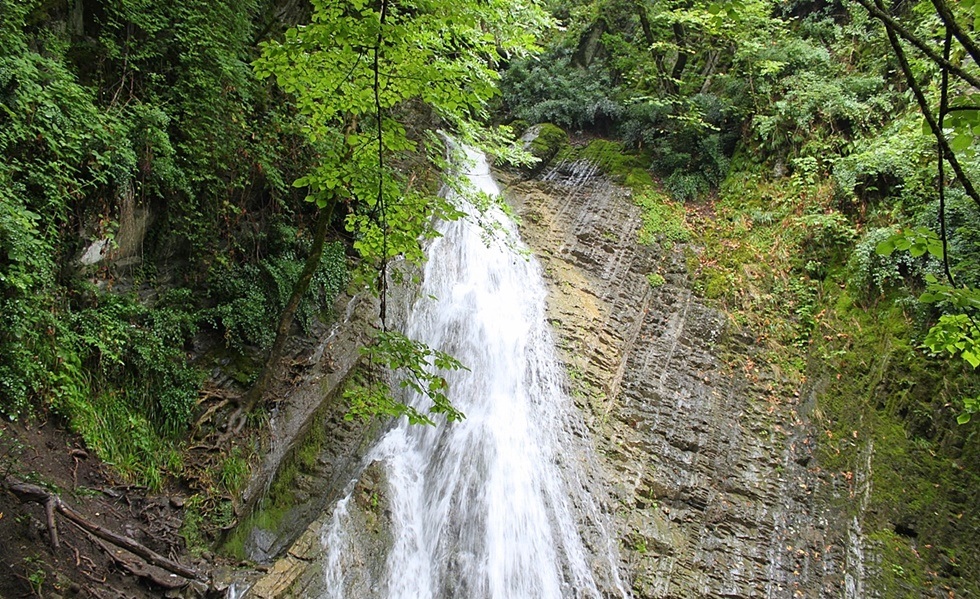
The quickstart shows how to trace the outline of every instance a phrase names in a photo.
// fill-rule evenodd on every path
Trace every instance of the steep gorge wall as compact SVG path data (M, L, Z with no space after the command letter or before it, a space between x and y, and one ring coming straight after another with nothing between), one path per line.
M765 365L751 341L738 333L720 312L708 306L691 292L682 248L644 247L636 243L641 214L626 190L612 183L588 163L576 162L552 166L530 182L503 174L508 196L522 219L521 234L542 263L550 285L549 314L575 389L574 393L610 470L625 567L637 598L868 596L863 593L863 543L857 523L828 510L825 497L851 495L860 503L862 475L843 486L834 478L825 477L810 462L811 439L806 422L797 414L807 390L791 388L776 368ZM660 273L667 283L655 288L646 278L649 273Z
M642 218L627 189L616 185L587 162L551 166L530 182L508 173L499 173L507 197L522 220L521 234L542 265L549 284L548 314L573 387L572 392L595 442L610 488L609 509L617 527L622 564L637 599L716 597L874 597L865 581L865 542L858 522L868 489L867 476L859 471L849 481L822 473L810 456L814 441L804 414L815 392L784 379L776 367L767 365L752 341L690 290L684 247L641 246L636 241ZM369 585L387 550L386 482L376 476L361 477L346 513L363 533L344 552L350 589ZM323 584L320 537L333 514L326 513L312 523L293 546L252 589L250 597L307 597ZM658 272L666 282L655 288L646 276ZM855 506L846 513L831 507L842 502ZM589 477L588 485L602 485L599 478Z

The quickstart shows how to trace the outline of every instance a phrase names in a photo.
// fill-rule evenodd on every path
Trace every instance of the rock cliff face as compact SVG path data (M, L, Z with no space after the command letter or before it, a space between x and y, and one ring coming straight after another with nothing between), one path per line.
M587 477L601 503L608 506L617 528L623 570L637 599L689 599L699 597L867 597L863 574L863 540L858 522L867 485L860 473L840 488L837 477L824 477L811 462L813 440L803 414L811 391L783 378L778 369L765 363L751 339L739 334L722 313L704 304L690 289L684 254L693 248L637 245L640 213L627 190L612 183L587 162L551 166L530 182L506 173L499 175L507 197L522 219L521 235L541 262L550 286L548 312L577 402L593 439L610 488L604 488L601 475ZM386 556L390 534L385 510L387 485L379 471L369 467L360 477L351 500L338 509L361 532L344 551L346 589L370 589ZM321 537L332 514L327 512L314 521L287 554L251 590L250 597L310 597L323 585ZM827 506L849 498L856 508L845 516ZM646 275L658 273L665 282L655 287Z
M757 357L751 340L739 335L720 312L707 306L691 292L684 262L684 248L643 247L636 243L641 216L626 190L613 184L590 164L578 162L555 165L530 182L502 174L509 199L522 219L521 234L542 263L550 285L549 314L575 389L574 393L606 463L613 486L624 564L637 598L862 596L861 531L824 507L826 498L840 493L856 493L855 502L860 503L860 480L847 489L834 489L810 463L811 437L799 412L800 396L806 394ZM659 273L666 282L655 288L647 279L649 273Z

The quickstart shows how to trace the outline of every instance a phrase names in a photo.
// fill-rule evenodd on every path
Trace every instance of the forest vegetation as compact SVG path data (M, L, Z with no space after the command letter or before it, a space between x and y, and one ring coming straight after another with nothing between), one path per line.
M447 147L437 128L519 160L508 135L545 123L558 153L591 159L630 188L645 212L644 243L697 245L687 259L698 293L717 302L788 376L768 397L803 391L816 397L806 416L818 432L819 467L851 477L871 450L876 463L865 526L884 562L877 584L884 597L919 596L923 588L976 594L980 578L978 423L980 410L980 196L976 133L980 131L979 3L969 0L920 0L886 4L878 0L551 0L542 7L527 2L279 0L148 2L142 0L0 0L0 410L9 422L53 422L75 434L125 481L155 489L180 483L199 493L205 544L232 519L232 498L247 481L252 437L228 439L227 430L263 430L262 394L290 335L313 335L332 319L333 300L353 284L386 296L385 264L400 256L419 263L433 219L463 216L438 196ZM414 370L440 413L459 417L421 366L431 351L385 329L374 360ZM354 396L357 413L431 418L394 403L372 380ZM219 431L212 417L217 381L230 381L241 409ZM188 458L188 438L223 442L205 462ZM16 449L0 436L0 471L16 470ZM398 74L382 87L377 74Z

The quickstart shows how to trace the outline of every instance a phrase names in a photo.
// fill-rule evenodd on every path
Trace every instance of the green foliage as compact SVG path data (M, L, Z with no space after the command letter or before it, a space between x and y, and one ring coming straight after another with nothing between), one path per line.
M666 282L664 278L661 274L657 273L649 273L645 276L648 282L652 288L658 288L664 285Z
M572 66L570 53L565 49L558 48L542 56L514 61L503 74L500 85L512 117L534 123L553 123L566 129L579 130L608 131L623 115L624 109L614 98L615 88L608 73L595 73Z
M287 184L308 167L320 149L302 136L294 106L257 81L248 63L255 57L259 22L275 8L267 1L156 3L134 0L88 2L78 21L67 3L0 1L0 301L0 410L9 419L54 412L82 437L88 446L129 480L154 487L182 469L177 451L195 409L204 370L191 364L191 337L214 326L238 349L261 344L300 269L310 240L295 229L310 213L285 202L296 193ZM329 306L347 281L345 252L339 243L328 250L301 311L301 323L307 331L315 318L329 318ZM126 214L134 208L152 216L148 236L139 244L142 264L132 271L115 263L111 255ZM110 240L106 260L83 269L74 262L81 249L100 238Z
M93 381L96 388L112 389L119 385L124 402L156 424L157 430L172 437L184 432L196 403L197 391L204 374L187 364L183 349L186 342L198 331L195 315L187 309L192 306L190 291L185 289L168 292L160 297L154 309L149 309L133 297L94 292L85 305L71 315L77 354L88 371L96 375ZM70 409L67 417L73 418Z
M980 290L973 287L956 287L940 282L936 275L927 272L923 277L928 289L920 295L919 301L925 304L934 304L947 311L939 316L938 321L930 328L923 341L922 347L935 355L947 354L952 357L959 357L975 370L980 364L980 330L975 319L980 315ZM897 232L877 245L877 253L888 257L896 250L907 252L912 258L928 255L941 261L945 254L941 237L924 226ZM960 424L967 424L980 407L979 398L968 397L963 399L964 411L956 418Z
M812 353L826 357L819 363L819 375L833 381L818 398L814 424L822 429L816 451L821 467L841 480L866 466L868 448L873 444L871 492L863 526L870 538L891 543L874 547L884 558L883 563L901 565L905 575L921 576L923 586L915 588L917 597L923 588L942 584L960 588L976 588L975 564L962 564L938 578L932 573L949 564L949 554L974 555L978 548L975 538L958 532L975 525L977 518L971 499L980 481L976 467L977 448L968 427L951 427L959 397L977 392L955 362L938 363L919 350L913 338L922 334L898 305L883 302L873 311L859 305L850 288L841 289L833 280L823 286L824 304L828 309L819 325ZM896 580L877 581L893 591L902 587ZM911 530L917 538L896 534L895 530ZM851 499L843 498L844 510Z
M634 201L643 209L642 215L643 225L640 231L638 240L641 244L648 245L656 242L668 246L676 242L682 242L690 240L690 232L685 222L686 213L683 204L672 201L653 188L647 188L633 196Z
M901 231L891 235L879 243L875 247L877 254L890 257L895 250L906 251L914 258L928 254L938 259L942 259L944 254L942 242L936 233L924 227Z
M504 90L510 114L535 121L537 104L561 114L578 114L582 127L600 135L615 134L643 153L671 197L688 202L685 220L699 249L687 255L696 289L726 307L734 324L752 336L761 356L798 387L812 380L812 424L820 429L816 463L835 489L845 489L841 509L855 510L859 474L872 459L867 510L857 513L883 566L870 582L883 596L919 596L924 592L968 594L976 591L978 543L969 533L978 518L970 500L980 488L975 432L952 424L980 411L976 370L975 290L980 282L980 212L955 180L937 181L935 138L922 134L921 117L884 33L858 3L745 2L731 12L706 2L632 2L583 0L554 6L565 27L549 53L554 62L514 64L504 77L530 86ZM947 90L956 109L947 115L946 134L965 172L975 180L980 170L974 151L978 102L971 85L955 83ZM890 14L937 51L944 29L934 3L922 2L888 9ZM933 108L940 104L938 66L911 51L913 75ZM969 35L978 3L947 4ZM976 76L977 67L955 40L952 62ZM588 108L601 97L617 109L590 123ZM939 284L944 245L956 286ZM662 223L663 202L655 201L646 218ZM946 185L945 203L940 208L936 184ZM945 243L939 239L938 218L945 223ZM936 361L929 352L954 358Z
M445 142L434 133L420 133L411 127L419 111L444 124L463 142L498 146L499 157L516 154L499 146L508 144L507 135L486 129L489 102L498 94L496 66L504 54L518 59L533 48L535 34L550 23L534 2L452 0L367 3L362 1L320 0L314 3L312 23L305 27L288 29L283 40L264 44L261 57L254 62L255 74L262 79L274 77L279 87L293 98L304 119L304 136L320 148L316 164L292 184L309 191L306 199L325 211L343 203L347 206L346 228L354 237L353 245L369 267L382 267L379 293L385 293L387 261L397 256L419 264L424 258L422 243L438 235L433 226L437 219L454 219L463 216L450 199L414 182L425 174L414 169L398 170L393 165L417 165L422 157L423 171L433 165L452 178L458 169L446 169ZM368 351L379 364L408 373L400 383L430 397L434 403L429 412L446 414L450 420L461 417L446 399L444 378L428 374L422 365L431 357L438 367L450 367L449 357L393 333L382 333ZM424 414L388 398L384 385L371 385L354 397L353 414L407 414L413 422L432 422Z
M192 555L197 556L207 550L209 545L205 528L204 499L200 494L195 494L187 498L184 505L183 518L179 532L184 541L188 551Z
M923 345L935 354L947 353L951 355L960 357L975 369L980 365L980 330L967 314L947 314L941 316L937 324L932 327L924 340Z
M870 230L866 233L853 250L848 266L848 283L852 285L859 297L873 299L884 295L889 291L904 284L906 277L919 277L928 263L907 253L880 253L879 248L886 247L896 232L894 228L887 227Z
M228 346L239 351L245 351L251 347L268 348L273 341L275 325L303 268L302 255L305 244L301 243L254 263L230 263L209 273L208 295L215 305L205 311L205 318L221 332ZM319 268L315 272L309 290L297 311L297 319L303 332L309 332L315 319L328 314L337 295L346 287L349 278L344 247L340 242L325 245Z
M855 201L860 205L874 204L888 197L912 208L935 196L933 181L935 175L934 150L928 145L928 138L922 136L917 125L917 118L910 116L898 120L879 134L868 136L852 153L833 162L832 173L837 188L838 200L845 205Z
M824 279L834 265L843 262L858 233L842 213L835 211L829 211L803 215L795 221L801 233L798 239L801 253L794 265L797 269L816 279Z
M163 437L159 434L157 425L143 414L121 390L110 390L103 393L92 395L73 394L65 397L62 404L57 409L66 415L72 429L79 434L89 448L126 478L137 484L157 490L161 487L167 474L174 475L180 473L182 466L175 440Z
M245 485L248 481L251 471L248 461L242 454L241 450L236 446L227 457L221 462L218 472L218 482L231 496L236 496L244 489Z
M396 400L386 382L380 381L363 381L350 387L343 395L350 404L347 418L381 416L398 418L405 415L412 424L436 424L429 415L442 414L450 422L461 419L465 416L453 406L447 395L448 383L443 373L454 371L465 368L459 361L447 354L433 349L400 333L389 331L380 331L372 344L362 348L362 354L374 365L383 367L395 373L398 387L410 390L419 396L429 400L432 404L426 409L407 404Z
M12 418L29 413L35 389L48 387L54 383L53 365L56 357L50 313L39 310L49 298L53 267L51 259L51 247L39 229L39 216L25 208L17 196L4 193L6 186L0 186L0 398L0 407L6 416Z
M382 261L401 255L417 263L423 258L420 242L435 235L432 225L434 218L458 218L459 213L447 199L411 184L411 178L390 168L397 161L406 162L419 153L442 166L443 144L432 134L413 139L399 113L410 102L421 102L466 141L490 138L476 125L487 116L487 104L497 92L498 74L493 67L502 52L521 54L532 46L535 31L548 22L531 3L475 3L464 0L444 0L434 5L407 2L376 7L331 0L315 3L312 25L287 31L285 41L266 44L254 70L260 78L275 77L279 87L296 98L297 105L306 118L304 132L311 141L322 145L318 164L293 184L309 190L307 198L322 208L341 202L353 202L345 226L355 237L354 247L369 261Z

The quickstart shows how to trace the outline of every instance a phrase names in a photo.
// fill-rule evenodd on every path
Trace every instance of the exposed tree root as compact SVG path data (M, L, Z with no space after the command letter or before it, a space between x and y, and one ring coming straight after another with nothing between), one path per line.
M23 502L39 503L45 507L49 537L52 547L56 548L60 546L54 514L59 513L80 528L94 536L124 549L141 558L150 564L177 575L190 580L206 581L206 577L194 569L185 566L161 555L129 537L112 532L87 519L62 501L60 497L37 485L26 483L9 475L5 480L5 486Z

